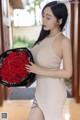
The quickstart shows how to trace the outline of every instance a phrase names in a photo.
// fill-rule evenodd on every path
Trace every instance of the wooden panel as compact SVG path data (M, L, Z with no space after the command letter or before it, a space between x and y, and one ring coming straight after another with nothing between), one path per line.
M80 0L79 0L79 4L78 8L79 6L78 11L78 41L79 39L78 47L78 51L79 55L78 53L79 57L79 102L80 100Z
M1 0L0 1L0 54L1 54L3 50L2 46L3 48L2 37L2 20L1 17L2 19L2 14L1 10L2 10L1 4ZM3 104L3 102L4 96L3 98L4 95L3 88L1 84L0 85L0 106L4 105Z
M0 0L0 41L1 45L0 49L0 53L2 53L8 49L10 48L9 32L9 24L8 11L8 2L10 1L6 0ZM4 86L0 84L0 105L2 105L4 99L5 101L7 98L7 94L8 90L7 87Z
M10 48L10 44L9 35L9 27L10 27L8 13L8 0L2 0L1 4L2 6L1 5L2 9L2 27L1 25L2 29L2 36L3 48L3 52Z
M12 4L13 9L23 9L25 6L26 0L10 0L11 6Z
M4 105L3 104L4 96L3 87L0 83L0 106Z
M77 103L79 102L79 83L80 79L79 81L80 77L79 72L80 71L79 67L80 63L80 58L79 60L80 56L79 52L80 53L79 51L80 45L80 40L79 42L80 36L79 38L80 24L80 20L79 22L80 18L79 19L80 15L80 0L79 2L76 0L75 0L75 4L71 4L71 17L72 15L71 24L71 36L72 44L73 58L73 74L72 78L73 82L73 96L74 96Z
M70 31L70 37L72 48L72 58L74 64L74 62L74 54L73 56L74 52L73 53L74 49L73 50L74 43L74 4L71 4L71 18ZM72 95L74 98L74 73L72 76ZM73 63L72 67L73 65L73 74L74 72L74 65Z
M74 71L75 75L74 73L74 78L75 84L74 82L75 88L75 97L77 102L78 102L79 88L79 83L78 85L79 81L79 77L78 72L79 72L78 63L78 41L79 43L78 38L78 4L75 4L74 9L75 18L74 19L74 29L75 27L74 32Z
M1 17L0 17L0 54L2 53L2 42L1 42ZM0 15L1 16L1 15Z

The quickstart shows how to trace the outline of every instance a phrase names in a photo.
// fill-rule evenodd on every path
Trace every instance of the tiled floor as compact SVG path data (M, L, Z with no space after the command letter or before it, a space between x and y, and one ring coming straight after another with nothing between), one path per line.
M3 107L0 107L0 120L4 120L2 119L1 118L1 112L7 112L8 114L8 119L6 120L27 120L30 110L31 105L33 100L15 100L17 101L11 100L12 101L9 100L7 101L5 101ZM63 120L80 120L80 104L76 104L74 99L67 99L67 100L64 107L63 112Z

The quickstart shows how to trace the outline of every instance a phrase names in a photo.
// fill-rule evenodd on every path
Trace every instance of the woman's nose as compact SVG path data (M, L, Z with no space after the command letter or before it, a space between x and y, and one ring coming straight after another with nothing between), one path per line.
M46 23L46 19L45 16L42 20L43 23Z

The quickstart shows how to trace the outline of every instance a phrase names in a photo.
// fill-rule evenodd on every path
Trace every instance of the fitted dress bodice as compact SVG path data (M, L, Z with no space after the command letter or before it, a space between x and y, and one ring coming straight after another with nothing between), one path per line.
M35 63L41 66L42 67L47 68L50 69L48 68L53 69L59 69L61 61L61 59L53 50L52 46L56 37L60 34L60 32L58 35L53 38L49 38L47 37L41 42L32 48L32 50L31 50Z

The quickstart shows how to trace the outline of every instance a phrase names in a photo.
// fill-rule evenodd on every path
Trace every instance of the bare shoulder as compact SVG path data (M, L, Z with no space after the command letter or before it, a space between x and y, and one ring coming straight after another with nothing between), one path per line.
M64 35L63 34L63 39L61 41L61 45L63 49L64 47L64 49L68 47L68 48L71 47L71 40L67 37Z

